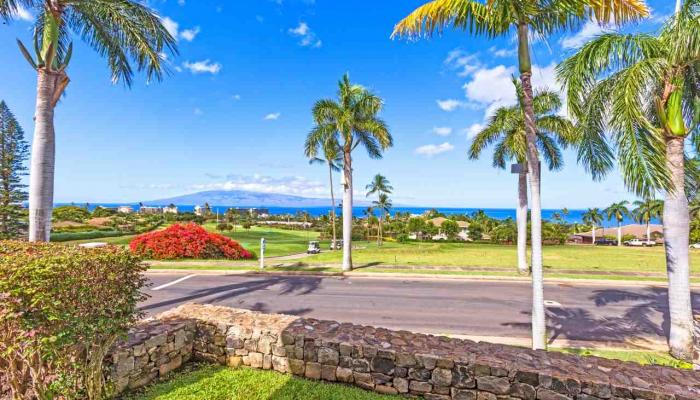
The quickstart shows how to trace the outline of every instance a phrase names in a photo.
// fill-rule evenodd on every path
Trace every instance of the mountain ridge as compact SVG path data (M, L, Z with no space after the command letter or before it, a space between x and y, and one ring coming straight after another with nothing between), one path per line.
M241 190L209 190L161 199L153 200L144 202L145 205L165 205L169 204L184 205L202 205L206 202L212 206L247 207L319 207L330 206L330 198L312 198L286 194L257 192ZM363 206L371 204L367 201L355 201L353 206ZM336 198L336 203L340 204L340 199Z

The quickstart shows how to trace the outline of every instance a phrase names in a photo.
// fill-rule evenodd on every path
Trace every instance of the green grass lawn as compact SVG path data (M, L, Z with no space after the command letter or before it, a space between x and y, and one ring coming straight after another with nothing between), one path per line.
M266 371L244 368L232 369L224 367L207 365L197 369L193 366L173 375L166 381L152 385L142 392L124 397L130 400L284 400L385 400L398 399L401 397L381 395L345 385L316 382L271 371Z
M266 240L266 257L271 257L302 253L306 252L308 245L308 241L318 240L319 232L307 231L288 230L263 226L254 226L249 230L245 230L238 226L235 232L227 232L222 234L237 241L246 249L253 252L258 256L260 249L260 239L264 237ZM215 228L216 224L210 223L205 225L206 229L216 232ZM322 248L328 248L328 243L322 243Z
M379 248L373 243L362 242L356 244L360 249L353 251L353 260L356 266L378 268L396 266L453 266L478 267L485 270L492 269L515 268L517 262L515 246L478 243L423 243L419 242L401 243L388 242ZM594 274L621 273L665 273L665 259L663 247L643 248L563 245L559 246L544 246L544 264L547 272L561 273L584 272ZM342 254L338 252L325 252L303 260L309 264L333 264L340 263ZM694 273L700 273L700 251L691 251L691 257Z
M692 364L675 359L666 353L650 351L614 350L572 349L550 349L556 351L584 356L595 356L603 358L613 359L633 362L644 365L655 365L686 369L692 369Z

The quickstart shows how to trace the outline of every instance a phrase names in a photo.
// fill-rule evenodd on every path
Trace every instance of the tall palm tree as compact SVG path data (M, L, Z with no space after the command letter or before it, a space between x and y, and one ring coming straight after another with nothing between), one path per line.
M596 230L598 225L602 224L603 216L598 208L589 208L582 216L583 222L592 227L592 244L595 245L596 241Z
M521 165L518 172L518 207L516 213L517 228L518 232L517 239L518 270L522 275L530 272L527 260L527 220L528 200L527 187L526 150L525 116L522 105L523 91L519 82L513 77L514 83L520 104L508 107L502 107L496 110L485 128L475 136L469 150L469 158L475 160L487 146L494 144L493 167L505 169L508 161L513 160ZM563 159L560 147L566 147L575 141L575 134L573 124L564 117L557 114L562 106L562 102L558 94L552 91L542 91L535 94L533 101L533 108L535 112L537 132L537 146L547 163L550 170L560 170L563 165Z
M339 145L335 139L335 137L330 137L324 142L319 144L323 151L323 158L311 157L310 163L315 163L326 164L329 169L329 178L330 192L332 205L331 210L332 242L331 249L335 251L337 242L336 223L336 206L333 182L333 172L338 172L342 170L343 155ZM305 155L309 158L309 153Z
M624 218L630 216L629 210L627 206L630 203L627 201L623 201L612 204L604 210L606 217L608 221L615 219L617 223L617 245L622 247L622 223L624 220Z
M378 199L372 202L374 209L379 210L380 214L378 224L378 245L382 245L383 231L383 222L386 217L391 210L393 205L387 194L383 192L378 194Z
M633 203L635 207L632 211L632 216L637 222L646 224L646 239L651 241L650 223L652 219L661 217L663 213L663 201L651 198L643 200L638 200Z
M537 131L533 106L532 69L530 47L530 36L547 37L558 30L579 27L584 20L591 18L603 24L614 21L620 24L646 16L650 13L643 0L533 0L529 1L515 0L434 0L419 7L395 26L393 36L410 36L431 35L436 32L440 32L447 26L492 38L517 34L517 41L520 77L524 91L523 106L526 124L526 141L528 170L530 174L531 204L532 274L533 285L532 332L534 349L545 349L546 341L542 255L542 230L539 157L537 146Z
M96 51L107 58L113 82L121 81L130 87L133 78L134 70L145 71L148 78L162 79L164 71L164 52L176 53L175 39L167 32L156 12L136 0L99 1L48 0L0 0L0 19L7 20L16 15L19 7L34 10L38 16L34 32L34 56L18 41L21 52L33 69L37 71L37 85L34 135L31 156L29 200L29 241L48 241L50 236L54 188L55 148L54 110L70 81L67 72L73 48L70 38L73 33L78 33Z
M380 174L376 174L374 177L372 182L366 186L367 194L366 192L366 197L369 197L370 195L377 194L378 198L377 201L381 200L381 194L392 194L393 188L390 184L387 178ZM382 244L383 234L382 223L385 218L388 211L384 211L383 207L379 207L380 212L379 221L379 233L377 243L380 247ZM385 196L387 201L389 196Z
M341 147L343 155L343 178L342 183L344 187L342 206L343 206L343 271L352 270L352 208L353 202L352 151L361 145L365 148L371 158L380 159L384 151L393 145L393 140L386 123L377 116L383 107L383 100L364 87L350 83L348 73L339 81L338 97L337 101L332 99L318 100L312 110L315 126L306 139L305 148L305 154L310 157L316 157L319 151L319 145L332 137Z
M687 176L686 168L693 164L687 162L685 151L686 138L690 140L695 152L700 151L700 133L697 128L700 121L700 20L700 0L687 0L675 15L671 16L657 35L609 33L599 36L584 46L574 55L559 66L558 73L568 92L569 106L583 132L582 146L578 156L595 178L600 178L611 169L616 155L626 186L640 197L649 197L658 191L665 194L663 218L667 271L669 279L670 336L669 343L673 355L686 360L692 355L693 325L689 280L690 263L688 246L689 238L689 215L685 184ZM611 149L610 141L616 146L617 154Z

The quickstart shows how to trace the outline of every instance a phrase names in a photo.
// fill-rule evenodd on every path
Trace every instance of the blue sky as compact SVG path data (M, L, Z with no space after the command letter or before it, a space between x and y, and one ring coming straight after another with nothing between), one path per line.
M390 127L396 143L381 160L370 160L360 150L355 153L355 183L359 192L376 172L387 176L395 188L394 203L415 205L469 207L514 207L516 178L505 171L492 169L489 157L470 162L465 154L472 134L477 131L492 108L513 102L510 74L517 72L513 38L494 40L470 37L461 32L448 32L431 40L411 41L389 39L394 24L424 1L240 0L150 0L178 41L180 55L167 58L173 73L162 82L149 83L140 75L131 89L112 84L106 62L76 37L74 55L68 72L72 82L56 111L57 151L56 174L56 202L138 202L209 189L244 189L295 194L310 197L328 197L327 171L323 167L309 165L303 155L303 141L312 124L309 110L317 99L334 96L338 79L347 71L353 81L365 85L385 99L386 107L382 115ZM36 76L17 50L15 37L29 43L31 35L31 11L9 25L0 25L0 97L10 105L31 140ZM626 192L616 171L603 182L592 182L568 151L564 170L543 175L543 206L547 208L603 206L632 196ZM534 45L535 85L556 88L553 66L599 29L590 24ZM659 20L672 12L673 1L652 0L653 19L634 28L650 31L657 29Z

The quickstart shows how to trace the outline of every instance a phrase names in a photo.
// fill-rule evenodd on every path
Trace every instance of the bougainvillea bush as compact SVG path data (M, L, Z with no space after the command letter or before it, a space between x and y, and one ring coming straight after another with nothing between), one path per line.
M137 236L130 244L130 248L134 253L150 259L183 259L187 258L202 259L248 259L253 258L252 253L243 248L238 242L219 234L210 232L195 223L175 224L163 230L150 232Z
M24 242L0 241L0 398L29 399L100 399L107 393L103 384L103 362L105 355L118 338L125 336L127 329L141 317L137 304L145 298L140 289L147 283L143 273L146 267L138 256L123 248L113 247L90 249L58 244L33 244Z

